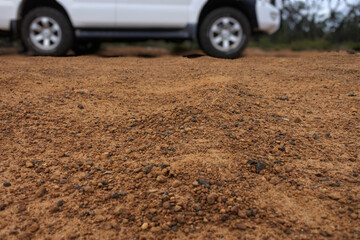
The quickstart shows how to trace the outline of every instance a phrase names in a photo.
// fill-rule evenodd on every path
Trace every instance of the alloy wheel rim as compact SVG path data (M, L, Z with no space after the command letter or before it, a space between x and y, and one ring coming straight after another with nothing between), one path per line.
M59 25L55 20L51 18L46 16L42 16L35 19L31 22L30 27L30 38L33 44L38 48L42 50L49 51L53 50L59 45L61 41L62 33L61 29Z
M213 46L218 50L225 52L227 52L238 48L241 43L243 39L243 30L239 21L231 17L221 17L213 23L210 29L210 39Z

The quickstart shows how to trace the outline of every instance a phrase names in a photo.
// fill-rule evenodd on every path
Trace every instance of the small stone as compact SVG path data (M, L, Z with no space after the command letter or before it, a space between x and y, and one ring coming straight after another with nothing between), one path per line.
M279 184L281 180L279 180L281 179L277 177L273 177L268 181L272 184L275 185Z
M60 210L58 206L54 206L50 208L49 211L51 213L55 213L60 211L58 210Z
M161 175L157 177L156 180L157 182L161 183L165 183L167 180L168 179L164 176Z
M141 180L139 179L143 178L143 174L142 173L138 173L135 177L135 180Z
M178 212L183 208L181 206L177 205L174 207L174 211L177 212Z
M301 123L303 121L298 117L293 121L296 123Z
M169 169L165 168L161 170L162 174L164 175L168 175L169 173Z
M246 230L247 228L246 224L242 223L235 223L234 226L234 228L242 231Z
M239 211L239 207L237 206L233 206L230 210L232 214L237 215Z
M40 188L36 193L35 196L39 198L40 198L46 194L47 192L46 188L44 187Z
M33 233L39 230L40 227L39 224L34 222L33 224L29 226L28 230Z
M11 183L9 182L4 182L3 185L5 187L10 187L11 185Z
M184 215L182 214L180 214L176 216L176 219L178 223L184 224L186 221L186 219Z
M110 154L109 152L106 152L102 153L100 157L102 159L100 160L104 160L108 158L109 158Z
M117 206L116 208L115 206L114 213L116 216L120 215L125 212L126 212L126 209L122 206Z
M327 196L331 199L336 201L340 199L341 198L341 194L338 192L333 192L331 193Z
M93 188L90 186L84 186L83 188L84 192L89 193L93 192Z
M202 207L198 205L199 206L195 206L194 209L197 213L199 211L203 208Z
M147 166L144 172L145 174L149 174L153 168L154 167L153 163L152 165Z
M182 185L182 182L178 180L175 180L172 185L175 189L176 188Z
M115 199L117 199L121 197L121 196L118 192L114 192L110 194L110 198Z
M213 205L216 201L218 197L216 194L212 193L207 196L207 200L208 204Z
M251 217L255 217L257 212L255 209L249 209L248 211L247 209L246 216L250 218Z
M149 225L148 223L143 223L141 227L142 230L144 230L148 229Z
M34 167L34 164L28 161L27 160L26 165L25 163L26 168L30 168Z
M330 133L326 133L326 135L324 135L328 138L331 138L331 134Z
M221 220L224 222L228 220L229 219L229 215L228 214L225 214L221 215Z
M355 220L359 217L358 216L357 214L353 212L353 213L350 214L350 219L351 217L354 221Z
M82 104L78 104L78 108L82 110L84 109L84 106Z
M60 201L59 200L57 204L59 207L63 206L64 202L65 201L61 200Z
M6 204L0 204L0 211L1 211L5 210L6 206ZM1 226L1 225L0 224L0 226Z
M351 110L349 111L353 112L357 112L357 109L353 107L349 109Z
M163 207L166 209L169 209L171 207L171 203L168 201L167 201L163 203Z
M195 187L199 186L199 182L197 181L195 181L191 184Z
M312 139L318 140L319 138L317 134L315 132L312 137L314 138Z
M153 233L157 233L161 231L161 227L153 227L149 230Z
M202 178L198 180L198 182L200 185L204 185L206 188L210 188L210 183L207 179L203 178Z
M267 163L262 160L258 160L257 164L256 165L256 173L259 174L262 170L266 168L267 164Z

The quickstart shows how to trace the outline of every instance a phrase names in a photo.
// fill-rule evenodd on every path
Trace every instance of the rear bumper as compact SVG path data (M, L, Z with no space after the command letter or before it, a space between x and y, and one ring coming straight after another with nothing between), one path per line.
M282 2L277 0L275 6L264 0L257 0L256 5L256 12L258 24L258 30L265 33L272 34L279 30L281 25L281 16Z

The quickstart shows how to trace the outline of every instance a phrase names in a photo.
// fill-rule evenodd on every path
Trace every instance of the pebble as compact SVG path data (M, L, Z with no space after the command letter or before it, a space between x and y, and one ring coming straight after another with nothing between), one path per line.
M30 168L34 167L34 164L28 161L27 160L26 165L25 163L26 168Z
M144 230L148 229L149 225L148 223L143 223L141 227L142 230Z
M161 231L161 227L152 227L150 230L151 232L156 233Z
M266 168L267 164L267 163L262 160L258 160L257 164L256 165L256 173L259 174L262 170Z
M210 182L206 179L204 178L200 178L202 179L198 179L198 183L201 185L203 185L207 188L210 188Z
M182 185L182 182L178 180L175 180L172 185L175 189L176 188Z
M84 186L83 188L84 192L90 193L93 192L93 188L90 186Z
M29 226L28 230L33 233L39 230L40 227L39 224L34 222L33 224Z
M239 211L239 207L237 206L233 206L230 210L232 214L237 215Z
M4 182L3 185L5 187L10 187L11 185L11 183L9 182Z
M84 106L82 104L78 104L78 108L82 110L83 108L84 110Z
M341 194L338 192L333 192L331 193L327 196L331 199L336 201L340 199L341 198Z
M157 182L161 183L165 183L167 180L168 179L164 176L161 175L157 177L156 180Z
M303 121L301 119L297 117L294 121L296 123L301 123Z
M246 216L250 218L251 217L255 217L257 212L255 209L250 209L246 211Z
M176 212L179 212L182 208L180 205L176 205L174 208L175 213Z
M350 217L354 220L355 220L359 217L358 216L357 214L353 212L353 213L350 214Z
M0 204L0 211L1 211L5 210L6 206L6 204Z
M243 231L247 229L247 225L244 223L234 223L233 228Z
M135 180L141 180L139 179L143 178L143 174L142 173L138 173L135 177Z
M50 208L49 211L50 213L54 213L59 212L59 207L58 206L54 206Z
M186 219L184 215L182 214L180 214L176 216L176 219L178 223L184 224L186 221Z
M215 193L212 193L207 196L207 200L208 204L212 205L215 204L216 201L218 197Z
M121 195L117 192L113 192L112 194L111 192L110 198L115 199L117 199L121 197Z
M153 168L154 167L153 163L152 165L147 166L144 172L145 174L149 174Z
M315 132L312 137L314 137L312 138L316 140L320 138L318 136Z
M195 181L191 184L195 187L199 186L199 182L197 181Z
M105 152L103 153L102 153L100 157L102 159L100 160L105 160L110 157L110 153L109 152Z
M163 203L163 207L166 209L169 209L171 207L171 203L168 201L167 201Z
M228 214L225 214L221 215L221 220L225 222L226 221L229 219L229 215Z
M57 205L60 207L61 206L63 206L64 202L65 201L62 200L58 201Z

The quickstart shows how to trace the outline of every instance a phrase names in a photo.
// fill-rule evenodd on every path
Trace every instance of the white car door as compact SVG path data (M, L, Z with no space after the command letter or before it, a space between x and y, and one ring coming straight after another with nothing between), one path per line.
M116 19L116 0L58 0L59 3L63 5L69 14L71 20L74 26L74 27L78 28L115 27Z
M191 3L197 0L117 0L117 12L116 23L117 27L138 28L184 28L188 24L190 11L189 11Z

